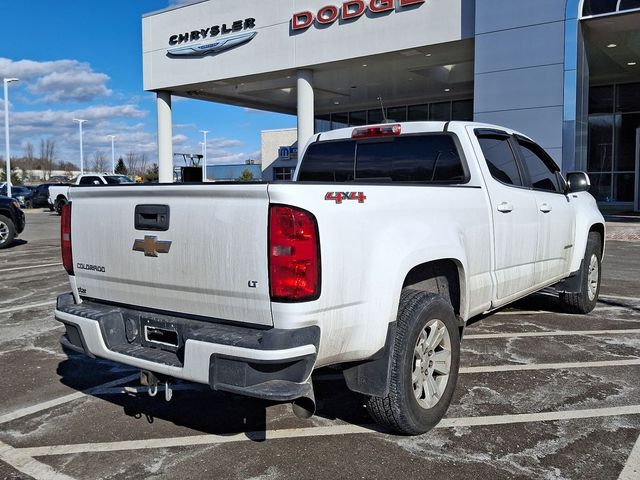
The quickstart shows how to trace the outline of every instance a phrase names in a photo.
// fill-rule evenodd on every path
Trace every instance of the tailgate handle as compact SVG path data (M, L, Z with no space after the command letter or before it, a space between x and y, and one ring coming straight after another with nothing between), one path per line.
M161 231L166 231L169 229L170 217L170 209L168 205L137 205L135 208L135 217L134 221L136 230Z

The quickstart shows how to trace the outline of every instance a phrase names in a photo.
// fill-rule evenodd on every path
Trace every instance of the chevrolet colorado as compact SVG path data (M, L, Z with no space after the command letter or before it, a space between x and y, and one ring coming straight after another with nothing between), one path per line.
M458 375L461 341L467 320L554 285L562 302L570 312L589 313L597 303L605 235L603 218L588 190L589 178L580 171L564 176L546 152L527 137L507 128L467 122L417 122L348 128L315 135L307 145L291 183L280 183L72 187L62 215L61 240L63 262L71 283L71 293L59 297L54 316L67 327L61 343L71 350L141 368L143 381L153 387L176 378L208 385L213 389L277 401L292 401L297 415L311 415L315 407L311 374L315 368L332 365L340 367L350 389L368 396L368 409L375 420L388 428L411 435L428 431L444 416L452 397Z

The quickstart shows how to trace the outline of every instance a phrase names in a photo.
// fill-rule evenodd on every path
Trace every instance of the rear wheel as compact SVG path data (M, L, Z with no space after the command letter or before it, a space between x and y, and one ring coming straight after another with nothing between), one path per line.
M54 206L55 210L58 215L61 215L62 211L62 208L68 203L66 199L67 198L62 197L57 199Z
M460 350L460 342L457 320L451 304L438 295L420 291L406 289L402 293L397 322L397 332L391 354L391 374L388 395L384 398L370 397L367 407L373 419L387 428L403 433L412 435L424 433L434 427L444 416L451 401L458 375Z
M15 227L12 221L8 218L0 214L0 249L7 248L13 241L15 237L16 231Z
M585 314L591 312L596 306L600 290L601 274L601 262L602 252L600 235L596 232L591 232L588 237L587 246L581 267L582 281L580 292L574 293L560 293L559 299L569 313Z

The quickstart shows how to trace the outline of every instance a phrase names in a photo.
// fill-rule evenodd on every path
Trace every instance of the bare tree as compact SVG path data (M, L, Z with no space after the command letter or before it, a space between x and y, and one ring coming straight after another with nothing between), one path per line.
M51 178L51 173L53 169L55 156L55 141L50 139L45 140L41 138L40 145L40 157L42 164L43 169L46 173L46 179Z
M107 159L103 151L95 151L92 163L92 168L94 172L99 173L103 173L107 172L108 168L108 164Z
M129 175L138 175L140 168L140 156L136 153L132 151L126 154L126 162L127 170Z

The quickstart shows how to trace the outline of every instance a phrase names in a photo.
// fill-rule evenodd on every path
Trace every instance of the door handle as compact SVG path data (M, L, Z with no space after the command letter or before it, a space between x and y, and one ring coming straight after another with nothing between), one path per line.
M540 207L540 211L544 213L548 213L552 211L552 206L546 203L543 203Z
M497 210L500 212L505 213L509 213L513 211L514 210L514 206L510 203L506 202L502 202L497 206Z

